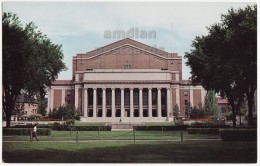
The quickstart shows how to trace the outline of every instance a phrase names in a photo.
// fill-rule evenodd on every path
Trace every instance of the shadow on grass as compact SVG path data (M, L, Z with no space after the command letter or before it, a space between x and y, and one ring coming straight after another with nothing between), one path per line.
M187 141L183 142L135 142L137 143L129 142L103 142L81 143L77 144L73 143L25 143L21 144L17 143L3 143L3 161L9 163L255 163L257 159L257 149L256 142L235 142L213 141Z

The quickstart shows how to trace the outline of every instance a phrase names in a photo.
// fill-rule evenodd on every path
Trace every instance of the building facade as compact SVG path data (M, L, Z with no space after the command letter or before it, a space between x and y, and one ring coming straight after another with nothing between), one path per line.
M169 53L133 40L127 38L83 54L78 54L73 57L73 67L72 80L56 80L48 90L48 111L63 104L69 104L74 105L82 115L81 120L91 122L160 122L173 120L172 110L175 105L179 106L181 116L185 116L184 107L189 102L194 106L198 106L200 102L203 103L206 92L201 86L191 86L189 80L182 80L182 57L175 53Z

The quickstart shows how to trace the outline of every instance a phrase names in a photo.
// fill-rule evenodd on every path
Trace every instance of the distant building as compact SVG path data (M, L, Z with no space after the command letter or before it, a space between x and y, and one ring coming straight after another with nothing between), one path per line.
M217 97L217 103L219 107L219 113L220 117L222 115L226 115L232 113L231 108L227 99L219 97Z
M15 107L15 110L13 111L13 115L33 115L37 114L37 110L39 103L39 102L32 98L26 98L24 94L20 94L22 95L18 96Z
M172 120L172 112L175 105L179 105L181 117L185 115L184 107L189 101L192 106L197 106L201 103L203 103L206 92L201 86L192 86L189 80L182 80L182 57L175 53L169 53L127 38L86 53L78 54L73 57L73 65L72 80L57 80L48 88L48 111L63 104L70 104L75 106L82 115L81 120L91 122L160 122Z

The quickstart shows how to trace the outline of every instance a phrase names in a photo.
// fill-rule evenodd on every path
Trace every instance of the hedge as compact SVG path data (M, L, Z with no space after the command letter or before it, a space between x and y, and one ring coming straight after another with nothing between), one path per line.
M221 129L220 131L220 135L223 140L226 141L256 141L257 139L257 130L255 129Z
M75 130L82 131L99 131L97 130L102 131L111 131L111 126L77 126L61 125L53 125L52 128L52 130L67 131Z
M169 131L174 131L181 130L185 130L187 129L187 125L179 125L177 126L137 126L136 125L135 130L144 131L162 131L160 130Z
M26 128L3 128L3 135L30 135L30 129ZM37 130L37 135L43 135L41 136L45 135L45 136L47 135L51 135L51 129L47 128L40 128L38 129Z
M208 135L215 134L219 134L219 128L188 128L187 130L188 134L210 134Z
M31 124L26 124L28 125L17 125L10 127L13 128L32 128L35 126ZM39 124L38 123L37 128L51 128L51 125L45 124Z
M111 126L77 126L61 124L62 125L58 124L54 124L50 125L37 125L38 130L40 128L49 128L53 130L66 131L74 130L85 131L99 131L97 130L104 131L111 131ZM29 129L27 128L32 128L35 126L31 125L17 125L11 128L24 128Z
M193 122L189 128L231 128L231 126L223 124L210 122L203 122L205 123L197 122Z

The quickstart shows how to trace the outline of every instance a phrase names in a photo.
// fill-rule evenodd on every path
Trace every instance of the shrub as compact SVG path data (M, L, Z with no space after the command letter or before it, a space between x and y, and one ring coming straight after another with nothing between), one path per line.
M75 123L75 119L67 119L65 123L65 124L70 125L74 125Z
M224 125L226 124L221 121L212 121L210 122L195 122L190 124L192 125L188 128L230 128L230 126L228 125Z
M52 130L67 131L75 130L82 131L99 131L97 130L102 131L111 131L111 126L78 126L62 125L53 125L52 128Z
M215 134L219 134L219 128L188 128L187 130L188 134L210 134L208 135Z
M174 121L175 125L176 126L180 126L184 125L184 122L180 119L178 119Z
M220 131L220 135L223 140L226 141L256 141L257 139L257 130L255 129L221 129Z
M165 131L172 131L181 130L185 130L187 129L187 125L180 125L178 126L137 126L136 125L135 130L144 131L161 131L163 129Z
M69 119L73 119L80 120L80 115L78 111L75 107L71 107L70 105L63 105L61 106L57 107L59 108L54 108L53 110L49 112L49 118L60 119L68 120Z
M26 129L31 128L32 128L35 126L32 124L28 124L24 125L16 125L10 128L28 128ZM37 128L51 128L51 125L43 124L39 124L38 123Z
M191 111L190 118L205 118L206 117L206 113L205 112L202 108L197 108L196 106L194 107L193 107Z
M30 129L26 128L3 128L3 135L30 135ZM51 135L51 129L47 128L40 128L37 130L37 134L40 135Z

